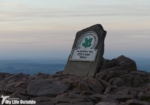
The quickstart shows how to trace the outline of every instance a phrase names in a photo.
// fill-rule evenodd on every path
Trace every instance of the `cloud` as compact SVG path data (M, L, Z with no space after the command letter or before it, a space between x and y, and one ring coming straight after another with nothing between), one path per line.
M6 44L11 43L15 43L22 44L20 43L26 44L24 43L28 44L32 44L30 43L36 44L41 42L40 39L36 38L1 38L0 41L0 43L8 43Z
M132 38L136 38L145 39L150 38L150 35L131 35L126 37Z
M17 32L13 31L9 31L7 32L1 32L0 37L0 45L7 45L16 44L21 45L19 44L27 45L31 44L35 45L39 45L42 46L40 45L56 46L61 43L62 45L66 45L68 42L70 46L70 42L72 45L75 35L76 34L68 31L69 32L58 31L60 32L46 31L29 31L25 32L27 31Z
M13 3L9 2L5 2L1 4L1 6L10 8L11 7L20 7L25 6L21 3Z
M133 5L126 5L128 4L122 5L114 5L90 4L86 4L79 6L65 9L59 8L34 8L20 4L21 3L4 3L3 5L15 7L19 8L18 9L13 11L13 10L8 11L4 10L0 10L0 16L2 21L6 20L6 21L11 18L30 18L41 17L48 18L53 17L51 18L62 17L83 17L87 16L90 17L107 16L126 16L124 17L134 16L143 17L150 16L150 5L148 4L140 5L136 7L133 7ZM26 8L22 8L23 5Z

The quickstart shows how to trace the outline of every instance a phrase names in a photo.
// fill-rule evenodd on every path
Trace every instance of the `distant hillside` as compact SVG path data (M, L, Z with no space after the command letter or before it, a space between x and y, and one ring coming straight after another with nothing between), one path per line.
M0 63L0 72L17 73L23 72L21 73L23 73L32 75L40 72L44 73L53 74L58 71L62 71L64 69L66 62L66 60L1 60ZM150 72L150 59L146 58L135 58L135 60L133 57L133 61L134 59L136 63L137 64L138 70L142 70Z
M55 72L63 70L66 63L66 61L64 60L52 60L54 61L50 60L37 61L33 60L6 60L4 61L0 61L0 72L16 73L20 73L20 72L32 75L35 74L39 72L51 74L54 74Z
M136 62L138 70L143 70L149 72L150 72L150 58L134 58L133 60Z

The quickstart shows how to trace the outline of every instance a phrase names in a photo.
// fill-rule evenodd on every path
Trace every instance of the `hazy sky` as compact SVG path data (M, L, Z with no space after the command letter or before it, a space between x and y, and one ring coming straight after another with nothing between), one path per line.
M103 28L107 31L107 35L105 41L105 58L114 58L120 55L124 55L130 57L150 57L150 0L0 0L0 59L32 59L45 58L56 59L60 58L63 59L67 59L69 54L70 54L72 45L77 31L95 24L102 24Z

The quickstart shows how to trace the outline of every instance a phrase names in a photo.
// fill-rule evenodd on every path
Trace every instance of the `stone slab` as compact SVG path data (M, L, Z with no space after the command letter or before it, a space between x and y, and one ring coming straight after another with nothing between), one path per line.
M74 41L74 42L70 56L69 55L68 60L63 73L66 74L74 74L78 76L95 76L95 75L98 71L100 67L100 64L102 60L104 52L104 40L106 35L106 31L103 29L102 25L98 24L92 26L82 30L78 32L77 31L76 37Z

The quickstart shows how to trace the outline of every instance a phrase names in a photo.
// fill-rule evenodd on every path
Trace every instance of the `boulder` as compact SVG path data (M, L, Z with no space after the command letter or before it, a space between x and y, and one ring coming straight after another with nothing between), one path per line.
M133 70L134 71L135 70L136 72L137 68L135 61L133 61L133 60L122 55L117 58L116 59L119 63L119 67L116 69L121 70L128 70L132 71Z
M104 63L103 61L102 66L99 71L102 72L102 71L111 70L123 70L136 71L137 69L137 67L135 61L133 61L133 60L122 55L118 57L118 58L110 60L104 60Z
M100 102L95 105L118 105L120 104L116 102L112 102L104 101L105 102Z
M132 82L132 87L137 87L142 85L143 81L140 77L141 76L137 75L133 77Z
M10 97L13 98L18 98L23 100L27 100L29 99L25 96L24 96L18 92L13 93Z
M78 87L79 90L85 91L86 90L90 90L90 89L87 83L83 81L80 81Z
M119 87L124 86L124 80L121 78L112 78L110 81L111 84L116 86Z
M141 95L140 100L145 101L150 101L150 94L144 93L146 94Z
M126 103L128 105L150 105L150 103L145 101L140 101L136 99L129 99L131 100L127 100Z
M124 95L129 95L130 89L126 87L119 87L121 88L117 88L117 91L113 94Z
M108 95L108 98L116 100L123 102L127 101L128 100L133 98L133 96L131 95Z
M106 99L108 98L104 99L100 102L95 105L120 105L118 101L110 99Z
M85 80L90 88L92 90L97 93L102 93L104 91L104 87L101 83L101 81L100 83L97 79L90 77L86 78Z
M91 102L78 102L74 103L60 103L54 105L95 105ZM44 104L43 103L43 105L44 105Z
M103 71L114 67L118 66L119 62L115 59L110 60L104 59L103 64L102 62L102 66L100 70L101 71Z
M147 73L145 71L130 71L130 74L133 75L140 75L138 76L143 77L147 76Z
M13 74L5 73L0 73L0 81L3 80L8 77L12 75Z
M140 98L144 93L145 92L138 92L137 97Z
M41 96L42 94L42 96L47 95L49 95L53 97L62 92L67 90L69 87L68 85L62 84L57 84L51 83L47 80L34 80L30 82L27 88L27 92L30 94Z
M12 83L17 81L21 81L21 80L29 78L29 75L28 74L18 73L20 74L15 74L8 77L1 81L8 83Z
M103 71L98 73L97 73L95 78L100 79L106 80L105 79L108 73L107 71Z
M131 87L132 85L132 79L135 77L133 75L129 74L122 74L124 75L119 76L123 79L125 86Z
M39 102L41 103L36 103L36 105L56 105L54 103L50 102Z
M89 97L91 97L95 98L100 101L101 100L107 98L107 96L100 94L94 94Z
M150 83L146 88L146 93L149 94L150 94Z

